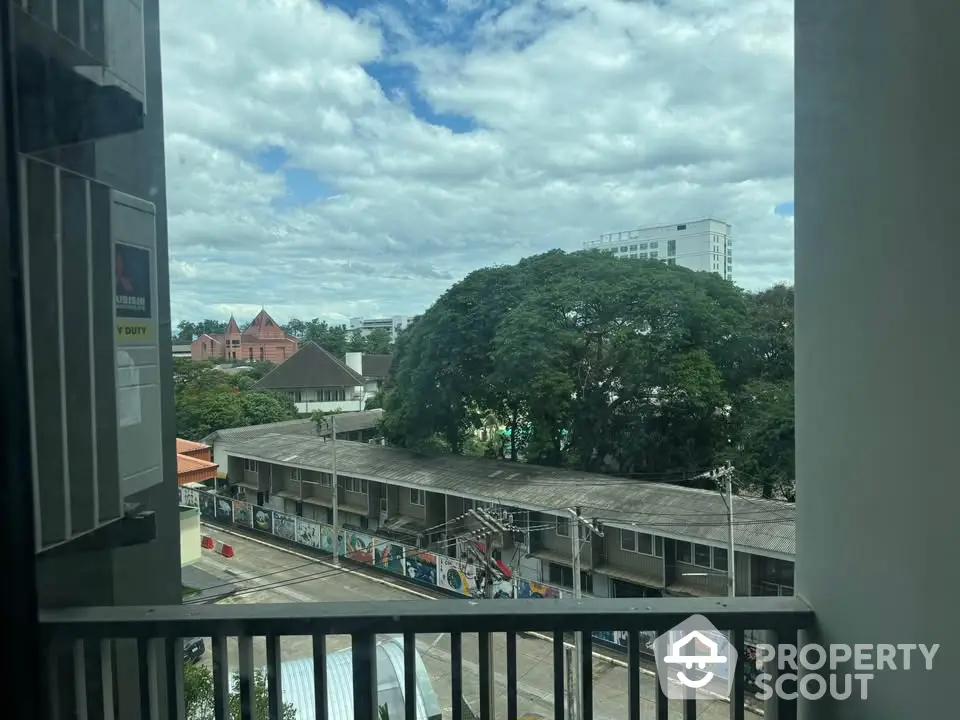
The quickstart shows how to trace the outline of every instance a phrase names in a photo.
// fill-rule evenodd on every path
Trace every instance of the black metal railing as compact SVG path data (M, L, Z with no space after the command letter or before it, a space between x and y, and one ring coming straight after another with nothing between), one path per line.
M232 681L238 677L240 718L255 718L253 684L255 676L253 638L265 638L268 718L282 720L284 697L282 685L280 639L289 636L311 637L315 718L335 720L328 711L327 693L338 691L327 679L327 639L332 636L350 635L353 717L357 720L376 720L379 714L377 636L402 636L402 716L390 720L418 720L424 716L416 688L417 634L449 634L449 673L452 701L444 718L464 718L464 637L476 633L479 687L478 718L493 720L495 702L506 697L506 719L518 719L518 664L518 638L529 632L552 637L553 718L566 720L565 633L582 630L582 720L594 719L593 648L592 631L623 630L628 636L626 719L640 720L642 703L652 703L657 720L667 720L670 704L658 682L654 682L653 698L641 696L641 656L644 630L663 634L696 613L726 632L739 657L728 708L731 720L745 718L744 635L749 630L765 630L770 644L797 644L797 632L812 628L815 614L800 599L772 598L611 599L582 604L564 600L465 603L461 600L329 603L199 605L70 609L40 612L47 671L43 677L50 719L124 717L117 704L133 699L142 719L184 718L182 638L211 638L214 718L229 719ZM763 707L767 719L782 720L795 716L795 707L781 700ZM697 698L680 701L685 720L699 717ZM503 633L506 640L501 657L489 651L494 635ZM227 638L237 638L236 668L229 667ZM498 672L504 689L488 692Z

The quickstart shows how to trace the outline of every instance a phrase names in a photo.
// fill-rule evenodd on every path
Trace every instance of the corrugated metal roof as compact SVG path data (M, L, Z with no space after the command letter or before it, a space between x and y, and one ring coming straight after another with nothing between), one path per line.
M417 455L409 450L338 440L337 473L401 486L422 488L442 493L527 509L561 514L566 507L582 506L583 515L612 524L677 539L706 542L724 548L727 544L727 511L724 497L718 492L582 472L473 457L451 455L431 457ZM795 552L795 506L791 503L734 496L734 538L736 547L756 553L791 559ZM284 463L331 472L332 443L313 437L275 434L265 434L255 439L229 445L227 453L270 462Z
M390 718L403 718L403 637L391 637L379 640L377 650L377 676L379 705L388 704ZM352 677L352 651L347 649L327 655L327 679L328 685L327 708L329 720L354 720ZM308 658L281 663L281 683L283 700L295 707L297 720L315 720L313 659ZM417 720L440 720L441 710L426 669L418 652L416 656L416 669L418 690L417 707Z
M234 444L262 437L267 434L295 435L317 437L316 424L309 418L218 430L205 437L202 441L208 443ZM382 417L382 409L364 411L337 413L336 422L338 434L360 430L375 428ZM319 437L329 435L329 430L324 429Z

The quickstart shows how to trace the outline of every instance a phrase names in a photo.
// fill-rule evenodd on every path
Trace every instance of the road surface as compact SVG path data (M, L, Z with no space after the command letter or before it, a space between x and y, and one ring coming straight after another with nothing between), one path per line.
M232 584L239 592L218 602L225 603L336 602L363 600L389 601L414 599L409 590L430 594L429 589L403 588L401 579L396 582L374 571L347 572L266 542L229 534L205 525L203 532L216 540L232 544L236 554L228 560L205 549L197 567ZM518 635L518 714L536 713L548 718L553 718L552 643ZM593 670L596 720L623 720L627 715L628 674L626 668L595 658ZM445 718L451 718L451 706L449 635L421 635L417 639L418 650L430 675ZM462 677L465 698L475 710L479 708L478 642L475 634L464 634ZM503 634L495 634L496 718L506 718L505 640ZM310 657L312 653L310 636L282 638L282 659L287 660ZM730 709L727 703L717 700L699 700L699 720L728 720ZM655 678L641 673L642 717L651 717L654 710ZM327 651L333 652L350 646L350 636L329 636ZM256 666L265 665L265 649L263 639L254 640ZM671 700L670 720L682 720L680 704ZM237 668L236 642L230 641L230 669ZM747 719L760 718L747 710ZM210 663L209 650L203 662Z

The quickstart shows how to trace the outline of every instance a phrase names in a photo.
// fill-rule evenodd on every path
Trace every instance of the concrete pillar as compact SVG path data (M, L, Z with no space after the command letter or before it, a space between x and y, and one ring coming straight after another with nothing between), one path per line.
M869 699L802 704L800 716L816 720L956 716L956 705L949 697L960 662L960 622L958 544L960 409L960 153L960 116L955 77L960 67L960 47L955 40L960 21L960 3L892 0L796 1L796 243L797 593L817 611L820 642L942 644L931 672L915 652L912 671L881 671L869 686Z

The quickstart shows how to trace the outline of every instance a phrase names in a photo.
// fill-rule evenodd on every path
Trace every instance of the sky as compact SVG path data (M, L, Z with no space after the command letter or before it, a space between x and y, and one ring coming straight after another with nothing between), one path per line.
M381 3L350 0L162 0L161 16L172 314L174 320L253 316L263 305L279 322L294 317L342 323L352 318L419 314L468 272L554 249L573 251L602 233L711 217L733 224L735 282L750 291L793 280L793 0L396 0Z

